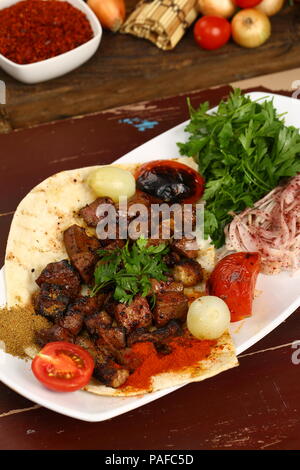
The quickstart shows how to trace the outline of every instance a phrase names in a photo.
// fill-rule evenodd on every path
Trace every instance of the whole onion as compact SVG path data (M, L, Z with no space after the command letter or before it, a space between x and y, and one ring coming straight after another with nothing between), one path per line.
M276 14L282 9L285 2L285 0L264 0L255 8L258 10L264 13L268 16L272 16Z
M211 16L217 16L227 18L231 17L236 12L237 7L232 0L198 0L198 8L200 12L204 15Z
M269 18L265 14L261 12L256 9L245 9L238 12L234 17L232 21L232 36L235 42L241 46L248 48L253 48L258 47L264 43L270 37L271 33L271 24Z
M125 19L126 11L125 4L124 0L88 0L87 4L94 12L100 21L101 25L105 28L110 30L114 32L118 31Z

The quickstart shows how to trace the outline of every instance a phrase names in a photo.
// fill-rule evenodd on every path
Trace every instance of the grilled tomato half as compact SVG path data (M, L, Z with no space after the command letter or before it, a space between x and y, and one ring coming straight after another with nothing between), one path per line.
M216 266L210 277L208 282L210 295L218 296L225 301L231 313L231 322L239 321L247 317L251 316L255 285L260 268L260 257L259 253L238 252L224 257Z

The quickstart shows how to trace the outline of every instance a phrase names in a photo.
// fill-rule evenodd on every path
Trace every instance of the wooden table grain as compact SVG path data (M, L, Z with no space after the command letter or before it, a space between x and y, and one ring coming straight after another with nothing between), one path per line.
M35 85L25 85L18 82L0 70L0 79L6 83L7 93L7 106L0 105L0 132L5 132L9 130L85 114L167 96L229 83L256 76L299 67L300 47L300 6L287 7L272 19L272 37L262 46L252 50L239 47L231 41L224 47L215 51L204 51L194 43L192 27L173 51L162 51L149 42L129 35L115 34L105 31L100 47L95 56L80 68L64 76L48 82ZM126 0L129 12L138 0Z
M300 340L299 310L278 328L239 357L240 366L199 384L191 384L150 404L107 421L98 423L87 423L58 414L33 403L0 384L0 449L48 449L103 449L107 450L160 449L168 450L223 449L300 449L300 365L293 365L292 358L294 341ZM34 185L55 172L88 165L108 163L153 137L187 119L186 95L182 95L99 113L81 118L64 120L0 135L0 165L1 187L0 212L0 252L2 265L9 225L18 202ZM228 86L206 91L189 93L194 107L207 99L214 105L231 90Z

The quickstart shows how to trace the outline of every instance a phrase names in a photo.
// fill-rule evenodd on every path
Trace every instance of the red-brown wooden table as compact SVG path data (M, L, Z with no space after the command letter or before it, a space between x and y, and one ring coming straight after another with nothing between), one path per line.
M0 383L0 449L164 449L168 450L189 449L300 449L300 366L293 365L291 358L293 352L292 343L300 338L299 309L283 324L240 357L240 366L202 383L188 385L175 392L145 406L111 420L99 423L82 422L53 412L31 402ZM1 186L0 215L0 253L2 265L9 226L17 203L32 187L48 176L58 171L89 165L109 163L158 134L187 119L186 95L125 107L79 118L53 123L0 135L0 164ZM214 105L229 92L229 86L217 89L190 93L194 106L207 99ZM147 120L153 124L144 130L137 126Z

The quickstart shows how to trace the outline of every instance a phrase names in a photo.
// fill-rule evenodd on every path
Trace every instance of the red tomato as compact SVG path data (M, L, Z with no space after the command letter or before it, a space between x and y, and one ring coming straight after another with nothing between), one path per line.
M241 8L251 8L256 6L262 2L262 0L234 0L235 4Z
M251 316L252 312L252 304L257 276L260 270L260 257L259 253L251 253L239 252L227 256L219 262L212 273L208 282L210 295L214 295L223 299L230 309L232 322L238 321L244 318Z
M208 50L212 50L217 49L221 47L226 44L229 40L231 35L231 26L228 20L225 19L225 18L213 16L204 16L195 23L194 29L194 37L197 44L203 48Z
M168 202L194 203L200 199L204 191L204 178L196 171L187 165L171 160L156 160L142 165L138 170L136 176L138 189L158 199Z
M32 370L37 379L41 382L48 388L52 390L65 392L78 390L86 385L90 380L94 367L94 361L92 357L86 350L79 346L71 343L58 341L49 343L35 356L32 362Z

